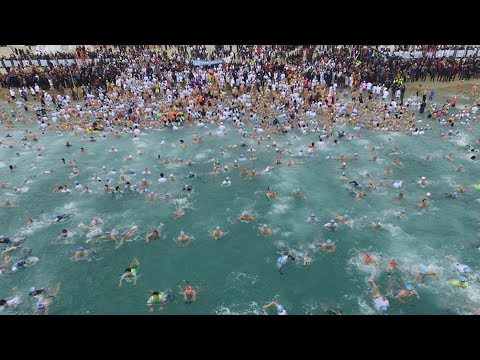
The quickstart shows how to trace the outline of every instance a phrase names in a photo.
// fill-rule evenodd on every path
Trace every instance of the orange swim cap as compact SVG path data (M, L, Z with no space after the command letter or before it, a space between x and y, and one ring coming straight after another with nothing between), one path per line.
M398 264L397 263L395 259L393 259L390 264L394 267Z

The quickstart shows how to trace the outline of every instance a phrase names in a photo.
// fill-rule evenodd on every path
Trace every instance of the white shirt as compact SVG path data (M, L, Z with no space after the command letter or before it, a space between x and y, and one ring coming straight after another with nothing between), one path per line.
M374 305L376 310L380 312L381 312L381 307L384 306L388 308L389 304L390 306L388 299L381 296L374 299Z

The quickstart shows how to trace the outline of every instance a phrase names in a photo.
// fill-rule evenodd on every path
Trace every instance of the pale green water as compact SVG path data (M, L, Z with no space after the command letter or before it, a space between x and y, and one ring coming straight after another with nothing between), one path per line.
M362 140L340 140L337 147L330 145L301 161L282 154L283 165L254 179L244 179L231 164L246 150L229 150L222 158L219 148L242 142L235 129L228 127L229 135L223 138L204 134L205 143L198 145L191 145L191 135L198 127L142 133L139 141L131 141L131 135L118 139L112 137L92 143L70 135L59 136L54 133L42 134L33 146L45 145L44 160L36 161L37 151L22 149L20 158L15 156L16 149L0 149L1 182L28 188L28 192L12 195L11 189L0 190L0 200L13 199L17 205L13 207L0 206L1 233L11 237L28 236L25 244L40 261L34 266L0 277L0 297L10 298L12 287L17 286L23 302L14 313L30 313L33 304L28 297L28 287L51 287L58 282L62 283L61 292L51 308L51 314L147 314L146 302L152 290L173 289L178 296L162 313L168 314L262 314L261 305L275 298L292 314L323 314L322 304L331 307L339 305L344 314L374 314L367 279L375 271L374 267L362 263L361 252L367 251L380 259L381 269L376 271L375 281L390 300L389 314L447 314L446 309L454 313L467 313L479 303L478 270L480 253L470 245L477 239L479 195L471 185L479 182L478 165L467 159L466 143L473 145L480 133L455 126L462 133L447 141L439 140L439 133L449 129L429 120L434 129L422 137L408 137L396 134L362 132ZM101 165L117 167L116 185L121 167L134 169L138 175L128 177L133 184L142 179L141 171L146 165L152 172L150 189L162 193L169 190L175 199L187 198L186 216L173 220L175 205L160 199L147 201L145 194L127 193L120 200L104 193L102 182L96 185L89 179L97 172L102 178ZM367 191L367 197L355 202L349 193L350 185L339 180L341 161L324 159L328 155L359 153L360 161L348 161L347 178L367 184L362 174L368 171L376 182L394 159L388 155L395 140L399 143L403 170L392 166L394 176L387 176L386 189ZM70 259L78 246L85 245L86 232L77 228L79 223L89 224L94 214L105 220L104 230L116 229L121 232L135 225L140 229L132 239L117 250L112 241L89 243L89 247L96 251L91 261L74 262ZM308 250L313 261L309 266L291 263L285 266L283 276L278 273L276 266L277 253L283 246L298 249L301 245ZM68 179L71 168L61 163L62 156L67 160L76 159L82 172L78 179L94 192L88 195L72 189L72 194L52 193L55 183L67 184L73 188L75 179ZM448 280L459 277L444 256L446 251L474 270L468 277L470 288L462 289L449 285ZM336 232L329 232L320 225L306 224L305 219L313 210L324 224L335 215L348 213L353 222L352 228L342 224ZM295 153L318 138L317 134L290 134L271 136L282 149L294 135L298 137L289 148ZM266 141L260 147L249 140L259 158L257 162L246 161L244 166L259 171L272 164L277 154L265 151ZM118 289L118 279L134 256L141 261L137 286L127 283ZM193 284L204 283L203 290L193 304L185 305L178 290L186 278ZM412 284L419 293L406 304L399 303L386 290L403 288L406 283ZM336 242L337 250L333 253L323 253L308 247L314 240L328 238ZM164 165L157 155L197 160L196 166ZM206 161L210 155L231 168L228 175L211 176L212 163ZM440 274L440 282L430 277L424 282L412 278L423 266ZM392 180L407 179L403 189L406 199L401 204L392 198L399 192L390 185ZM449 182L465 186L469 191L456 199L442 198L441 193L456 191ZM154 239L148 246L144 241L146 230L161 227L166 239ZM236 217L245 209L251 210L258 220L257 224L236 222ZM385 145L376 164L368 160L373 154L365 148L368 143ZM405 272L391 275L382 270L393 257ZM175 240L181 229L196 238L187 246L180 246ZM216 242L208 235L216 224L229 234ZM433 193L430 207L418 210L415 205L427 192ZM53 243L63 227L74 235L67 243ZM177 182L159 185L157 181L160 172L177 176ZM258 227L264 222L274 229L274 235L266 238L259 236ZM70 213L72 217L60 223L51 224L53 213ZM307 200L295 199L290 193L297 188L306 192ZM386 229L376 231L367 226L373 220L382 221ZM268 185L279 194L271 201L264 196ZM406 218L400 221L393 213L402 206L407 212ZM192 184L194 191L189 197L181 191L184 184ZM416 183L422 175L427 177L429 184L424 190ZM220 187L223 176L231 176L232 187ZM25 176L37 174L27 185L18 185ZM453 172L453 166L461 163L466 168L464 173ZM191 170L200 178L189 181L183 179ZM187 140L187 149L178 149L177 145L180 138ZM451 151L457 160L450 162L442 157ZM14 141L19 141L23 127L13 132ZM420 158L429 152L433 156L429 164ZM35 219L35 224L29 227L25 223L28 215ZM11 174L7 167L11 163L17 164L17 171ZM285 166L289 158L298 164L293 167ZM114 154L107 151L113 146L120 151ZM42 174L43 170L54 169L54 174ZM136 155L137 149L145 149L145 155ZM123 160L129 153L135 157L130 161ZM86 154L80 154L80 146L86 147ZM459 98L459 109L467 101ZM439 92L442 99L452 94ZM67 139L74 147L64 147ZM20 256L18 251L11 256L15 259ZM164 136L166 144L158 144Z

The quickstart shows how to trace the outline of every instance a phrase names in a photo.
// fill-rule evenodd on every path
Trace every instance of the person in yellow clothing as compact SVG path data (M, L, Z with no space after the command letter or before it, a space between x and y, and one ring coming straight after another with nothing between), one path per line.
M455 286L465 288L469 286L469 284L466 280L466 277L464 276L460 276L459 279L454 279L450 280L450 283Z

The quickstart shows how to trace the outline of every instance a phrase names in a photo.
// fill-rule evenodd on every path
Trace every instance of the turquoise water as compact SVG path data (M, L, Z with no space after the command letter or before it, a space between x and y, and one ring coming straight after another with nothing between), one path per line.
M472 132L458 124L459 135L444 141L439 135L448 128L428 119L433 129L420 137L363 131L361 140L340 140L337 147L331 143L302 158L282 154L283 165L254 178L240 176L241 166L260 171L273 164L278 154L265 148L275 140L281 149L288 147L294 154L318 138L318 133L277 135L259 145L249 138L247 144L255 148L259 160L241 162L240 169L231 166L241 153L252 155L238 147L242 141L236 130L228 125L226 137L216 137L214 124L207 129L193 127L142 132L139 140L132 140L132 135L103 139L96 133L96 142L82 141L81 135L40 134L32 149L2 148L0 152L1 180L10 184L10 189L0 190L0 201L13 200L16 206L0 206L1 233L10 237L26 237L24 244L39 261L31 267L0 276L0 297L9 298L15 286L23 301L13 313L30 314L34 304L28 297L29 286L50 288L61 281L61 290L50 309L50 314L149 314L145 304L152 291L169 289L177 296L160 314L274 314L273 309L266 312L260 306L274 299L285 306L289 314L324 314L324 309L340 307L343 314L375 314L367 280L371 275L390 300L389 314L470 314L480 300L478 281L479 252L472 245L477 239L479 195L472 186L479 182L478 165L470 160L464 147L480 137L477 128ZM134 184L146 177L150 182L149 189L161 194L155 201L146 200L146 194L126 193L120 198L102 192L103 184L90 180L95 172L103 178L102 165L116 168L114 184L119 183L119 169L133 169L136 174L125 176ZM77 227L81 222L88 225L95 214L104 220L103 230L125 231L135 225L139 229L131 239L117 249L112 240L99 240L85 244L87 231ZM280 276L276 266L277 253L284 248L308 251L312 262L306 267L297 261L288 263ZM367 185L366 171L376 180L385 178L385 189L366 191L367 196L354 202L348 181L354 180ZM474 271L467 276L471 287L459 289L447 282L459 276L444 254L451 254ZM141 262L137 287L127 282L119 289L118 279L135 256ZM179 290L185 285L184 280L201 287L197 301L185 305ZM347 181L339 180L341 161L326 159L327 154L352 156L357 151L360 160L347 160ZM333 233L321 226L333 217L349 213L350 226L343 224ZM418 294L404 304L393 298L407 283L412 284ZM71 261L76 249L80 244L94 250L89 261ZM313 242L331 238L336 244L336 252L325 253L316 249ZM213 178L210 156L229 166L229 172ZM412 279L422 267L437 272L441 280L430 277L423 281ZM391 165L394 159L388 155L394 142L398 143L403 169ZM60 161L63 156L67 161L75 159L82 174L77 178L70 178L71 168ZM393 199L400 191L392 188L391 181L405 179L403 202ZM235 220L243 210L250 210L257 219L257 223L245 223ZM144 244L145 233L152 228L159 229L164 237ZM363 264L363 252L368 252L380 260L380 268ZM458 184L469 190L456 199L444 198L441 193L456 191ZM423 210L415 206L427 193L432 192L431 205ZM217 224L228 234L216 241L209 235ZM182 229L195 239L181 245L175 240ZM403 272L387 273L385 268L394 257ZM52 192L56 183L70 185L72 194ZM259 227L266 222L275 233L268 237L259 236ZM5 143L19 143L24 127L19 127ZM178 177L176 182L158 183L159 172ZM76 179L93 191L89 195L73 189ZM205 143L196 145L191 143L193 131L202 132ZM52 223L53 213L72 215L61 223ZM192 166L175 164L176 156L198 162ZM55 241L64 227L72 234L66 241ZM317 226L304 221L314 211L320 220ZM277 199L269 199L264 195L268 185L277 192ZM294 198L290 193L297 188L304 191L307 199ZM366 145L383 143L384 149L371 153ZM172 216L177 207L184 207L185 215L177 219ZM377 230L370 228L370 221L381 221L385 228ZM428 179L428 186L422 189L417 182L422 175ZM219 185L226 175L233 181L229 188ZM181 191L184 184L192 185L194 191L189 195ZM406 210L405 219L399 219L395 214L400 207ZM436 91L440 98L452 97L453 92ZM37 160L38 146L45 146L42 160ZM463 163L466 172L454 172L453 167ZM162 199L167 190L174 200L169 203ZM12 185L23 188L24 192L12 194ZM183 179L193 170L199 179ZM177 148L180 138L186 141L186 149ZM451 162L442 156L453 152L455 160ZM18 169L12 174L7 167L14 162ZM386 166L392 166L393 175L385 176ZM144 167L151 169L152 175L141 175ZM368 160L374 153L380 158L376 163ZM459 97L458 109L469 100ZM428 153L432 155L431 163L421 159ZM10 255L16 260L22 255L19 250ZM21 184L24 177L34 176L27 184ZM162 163L166 155L172 161L168 166ZM26 224L29 216L35 220L31 226ZM291 167L285 166L289 159L295 164ZM119 152L108 152L113 145ZM54 170L53 174L42 174L46 170ZM66 140L74 146L66 149ZM124 160L131 153L133 160Z

